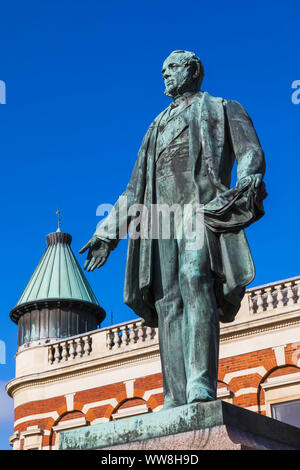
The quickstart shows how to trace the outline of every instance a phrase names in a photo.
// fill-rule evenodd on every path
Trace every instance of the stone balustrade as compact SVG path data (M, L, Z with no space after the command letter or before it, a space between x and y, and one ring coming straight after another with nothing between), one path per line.
M59 342L53 343L48 347L48 360L50 364L53 364L63 362L77 358L86 357L90 355L92 351L92 344L93 340L91 335L84 335L66 339Z
M158 331L154 328L143 326L142 321L138 320L124 323L93 331L87 334L61 340L53 343L48 346L48 363L52 365L61 364L83 358L83 360L88 356L92 359L98 357L119 353L125 350L137 349L153 345L158 344Z
M139 321L129 322L125 324L115 326L107 330L107 348L112 351L117 351L124 348L129 347L137 343L141 344L144 343L146 344L157 343L157 329L143 326L141 320Z
M300 303L300 279L295 278L278 283L274 283L258 288L252 288L247 291L249 310L249 314L252 315L260 314L264 312L270 312L274 311L274 314L280 309L284 307L290 307Z
M75 337L69 338L55 342L48 346L48 363L51 367L58 365L68 364L73 361L86 361L86 358L93 359L105 358L112 355L148 347L158 345L158 330L154 328L144 326L141 320L135 320L92 331L86 334ZM278 314L291 312L300 310L300 277L282 281L248 289L239 312L237 318L233 324L221 324L221 342L222 340L222 329L224 335L226 329L231 326L238 325L234 328L239 328L239 324L250 322L254 320Z

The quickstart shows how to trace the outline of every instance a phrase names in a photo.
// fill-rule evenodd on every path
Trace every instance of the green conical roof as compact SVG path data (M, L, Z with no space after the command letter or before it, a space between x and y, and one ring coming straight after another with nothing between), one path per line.
M74 255L70 246L72 239L71 235L61 232L59 228L56 232L48 234L46 238L47 242L47 248L17 304L17 306L30 302L51 299L55 299L78 300L88 302L98 306L98 302L81 268Z

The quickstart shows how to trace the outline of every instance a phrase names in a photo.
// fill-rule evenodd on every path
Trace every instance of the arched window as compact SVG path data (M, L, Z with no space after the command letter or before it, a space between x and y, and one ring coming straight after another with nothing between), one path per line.
M59 434L61 431L65 431L71 429L86 426L90 424L85 415L80 411L73 411L65 414L61 417L59 419L52 428L51 432L50 441L50 448L54 449L58 449Z
M220 400L225 401L229 403L233 403L233 400L234 394L229 385L222 381L218 380L217 385L217 399Z
M121 403L113 412L110 419L112 420L116 420L127 417L152 412L152 409L148 406L146 401L142 399L137 397L132 398L128 399Z
M261 384L261 389L264 393L264 396L266 407L266 415L278 420L294 426L300 427L300 367L287 365L286 366L277 368L270 373ZM263 397L260 397L261 401Z

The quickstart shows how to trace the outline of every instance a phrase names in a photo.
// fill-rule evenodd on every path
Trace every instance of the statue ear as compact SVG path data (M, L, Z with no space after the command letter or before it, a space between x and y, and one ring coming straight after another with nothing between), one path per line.
M200 74L200 64L195 62L194 61L193 66L194 69L193 76L194 79L199 78Z

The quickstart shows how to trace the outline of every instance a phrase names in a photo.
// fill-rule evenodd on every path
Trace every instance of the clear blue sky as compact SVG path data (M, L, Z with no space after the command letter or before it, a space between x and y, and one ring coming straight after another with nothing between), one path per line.
M0 449L9 448L7 440L12 431L12 399L4 399L3 384L14 376L14 356L16 349L17 328L9 319L9 312L15 305L45 249L45 234L56 230L57 225L55 212L58 206L62 212L62 229L73 235L72 248L76 254L93 233L97 224L96 209L100 203L114 203L127 184L143 136L154 117L170 103L163 93L163 83L160 72L162 61L172 50L181 49L192 50L202 58L206 72L203 88L212 94L241 102L251 115L266 155L267 165L266 182L269 195L265 202L266 216L246 231L258 273L253 285L265 283L299 275L299 175L300 171L299 138L300 105L291 104L292 82L300 78L299 41L299 1L222 1L134 0L107 2L96 0L39 0L23 1L10 0L1 4L0 21L0 40L1 48L0 77L7 85L7 105L0 105L1 205L1 322L0 339L6 342L8 363L0 366ZM102 270L86 274L96 295L108 314L103 326L109 325L111 309L114 323L136 318L122 300L127 241L122 241ZM85 257L77 255L82 265Z

